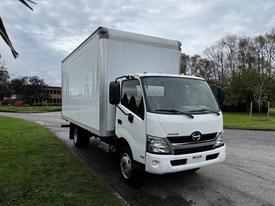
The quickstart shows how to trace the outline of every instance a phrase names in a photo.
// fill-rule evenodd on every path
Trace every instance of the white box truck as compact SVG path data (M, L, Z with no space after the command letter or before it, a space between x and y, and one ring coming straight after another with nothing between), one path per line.
M88 146L91 137L106 151L118 153L120 171L124 180L129 183L136 180L140 169L150 173L161 174L170 173L188 170L195 171L203 166L222 162L225 158L225 145L222 140L223 128L223 117L219 106L223 101L223 91L219 88L217 100L214 96L209 86L205 80L199 77L180 75L181 43L177 41L99 27L99 28L62 61L62 118L70 122L70 137L77 147Z

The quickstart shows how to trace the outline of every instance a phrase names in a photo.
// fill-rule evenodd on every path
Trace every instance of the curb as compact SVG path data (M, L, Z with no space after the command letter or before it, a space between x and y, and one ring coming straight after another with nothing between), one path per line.
M275 131L275 129L270 129L266 128L268 129L254 128L230 128L224 127L224 129L233 130L244 130L259 131Z

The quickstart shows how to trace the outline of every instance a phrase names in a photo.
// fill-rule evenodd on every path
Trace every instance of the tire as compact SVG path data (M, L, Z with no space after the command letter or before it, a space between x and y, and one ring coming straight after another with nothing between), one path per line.
M141 177L141 171L136 167L132 157L132 153L129 147L123 146L125 147L120 148L119 151L119 158L118 162L119 164L119 168L121 176L126 183L132 185L138 185L136 184L140 183Z
M73 137L74 145L79 148L86 147L90 146L89 145L90 140L89 133L85 130L75 125L73 131Z

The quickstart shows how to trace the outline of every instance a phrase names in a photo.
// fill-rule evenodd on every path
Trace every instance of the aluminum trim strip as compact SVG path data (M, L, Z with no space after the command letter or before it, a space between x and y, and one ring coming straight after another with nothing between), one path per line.
M197 144L201 143L212 142L217 140L217 137L214 138L209 140L200 141L192 142L178 143L171 143L172 146L185 145ZM169 142L169 139L168 140Z
M216 142L214 141L210 141L206 142L199 143L187 144L176 144L178 145L172 144L173 151L174 150L183 149L193 148L207 146L212 145Z

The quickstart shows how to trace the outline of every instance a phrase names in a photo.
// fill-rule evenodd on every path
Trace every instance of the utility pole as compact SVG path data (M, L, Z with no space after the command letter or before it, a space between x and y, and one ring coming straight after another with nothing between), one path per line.
M188 67L188 71L190 76L192 76L192 66L189 62Z

